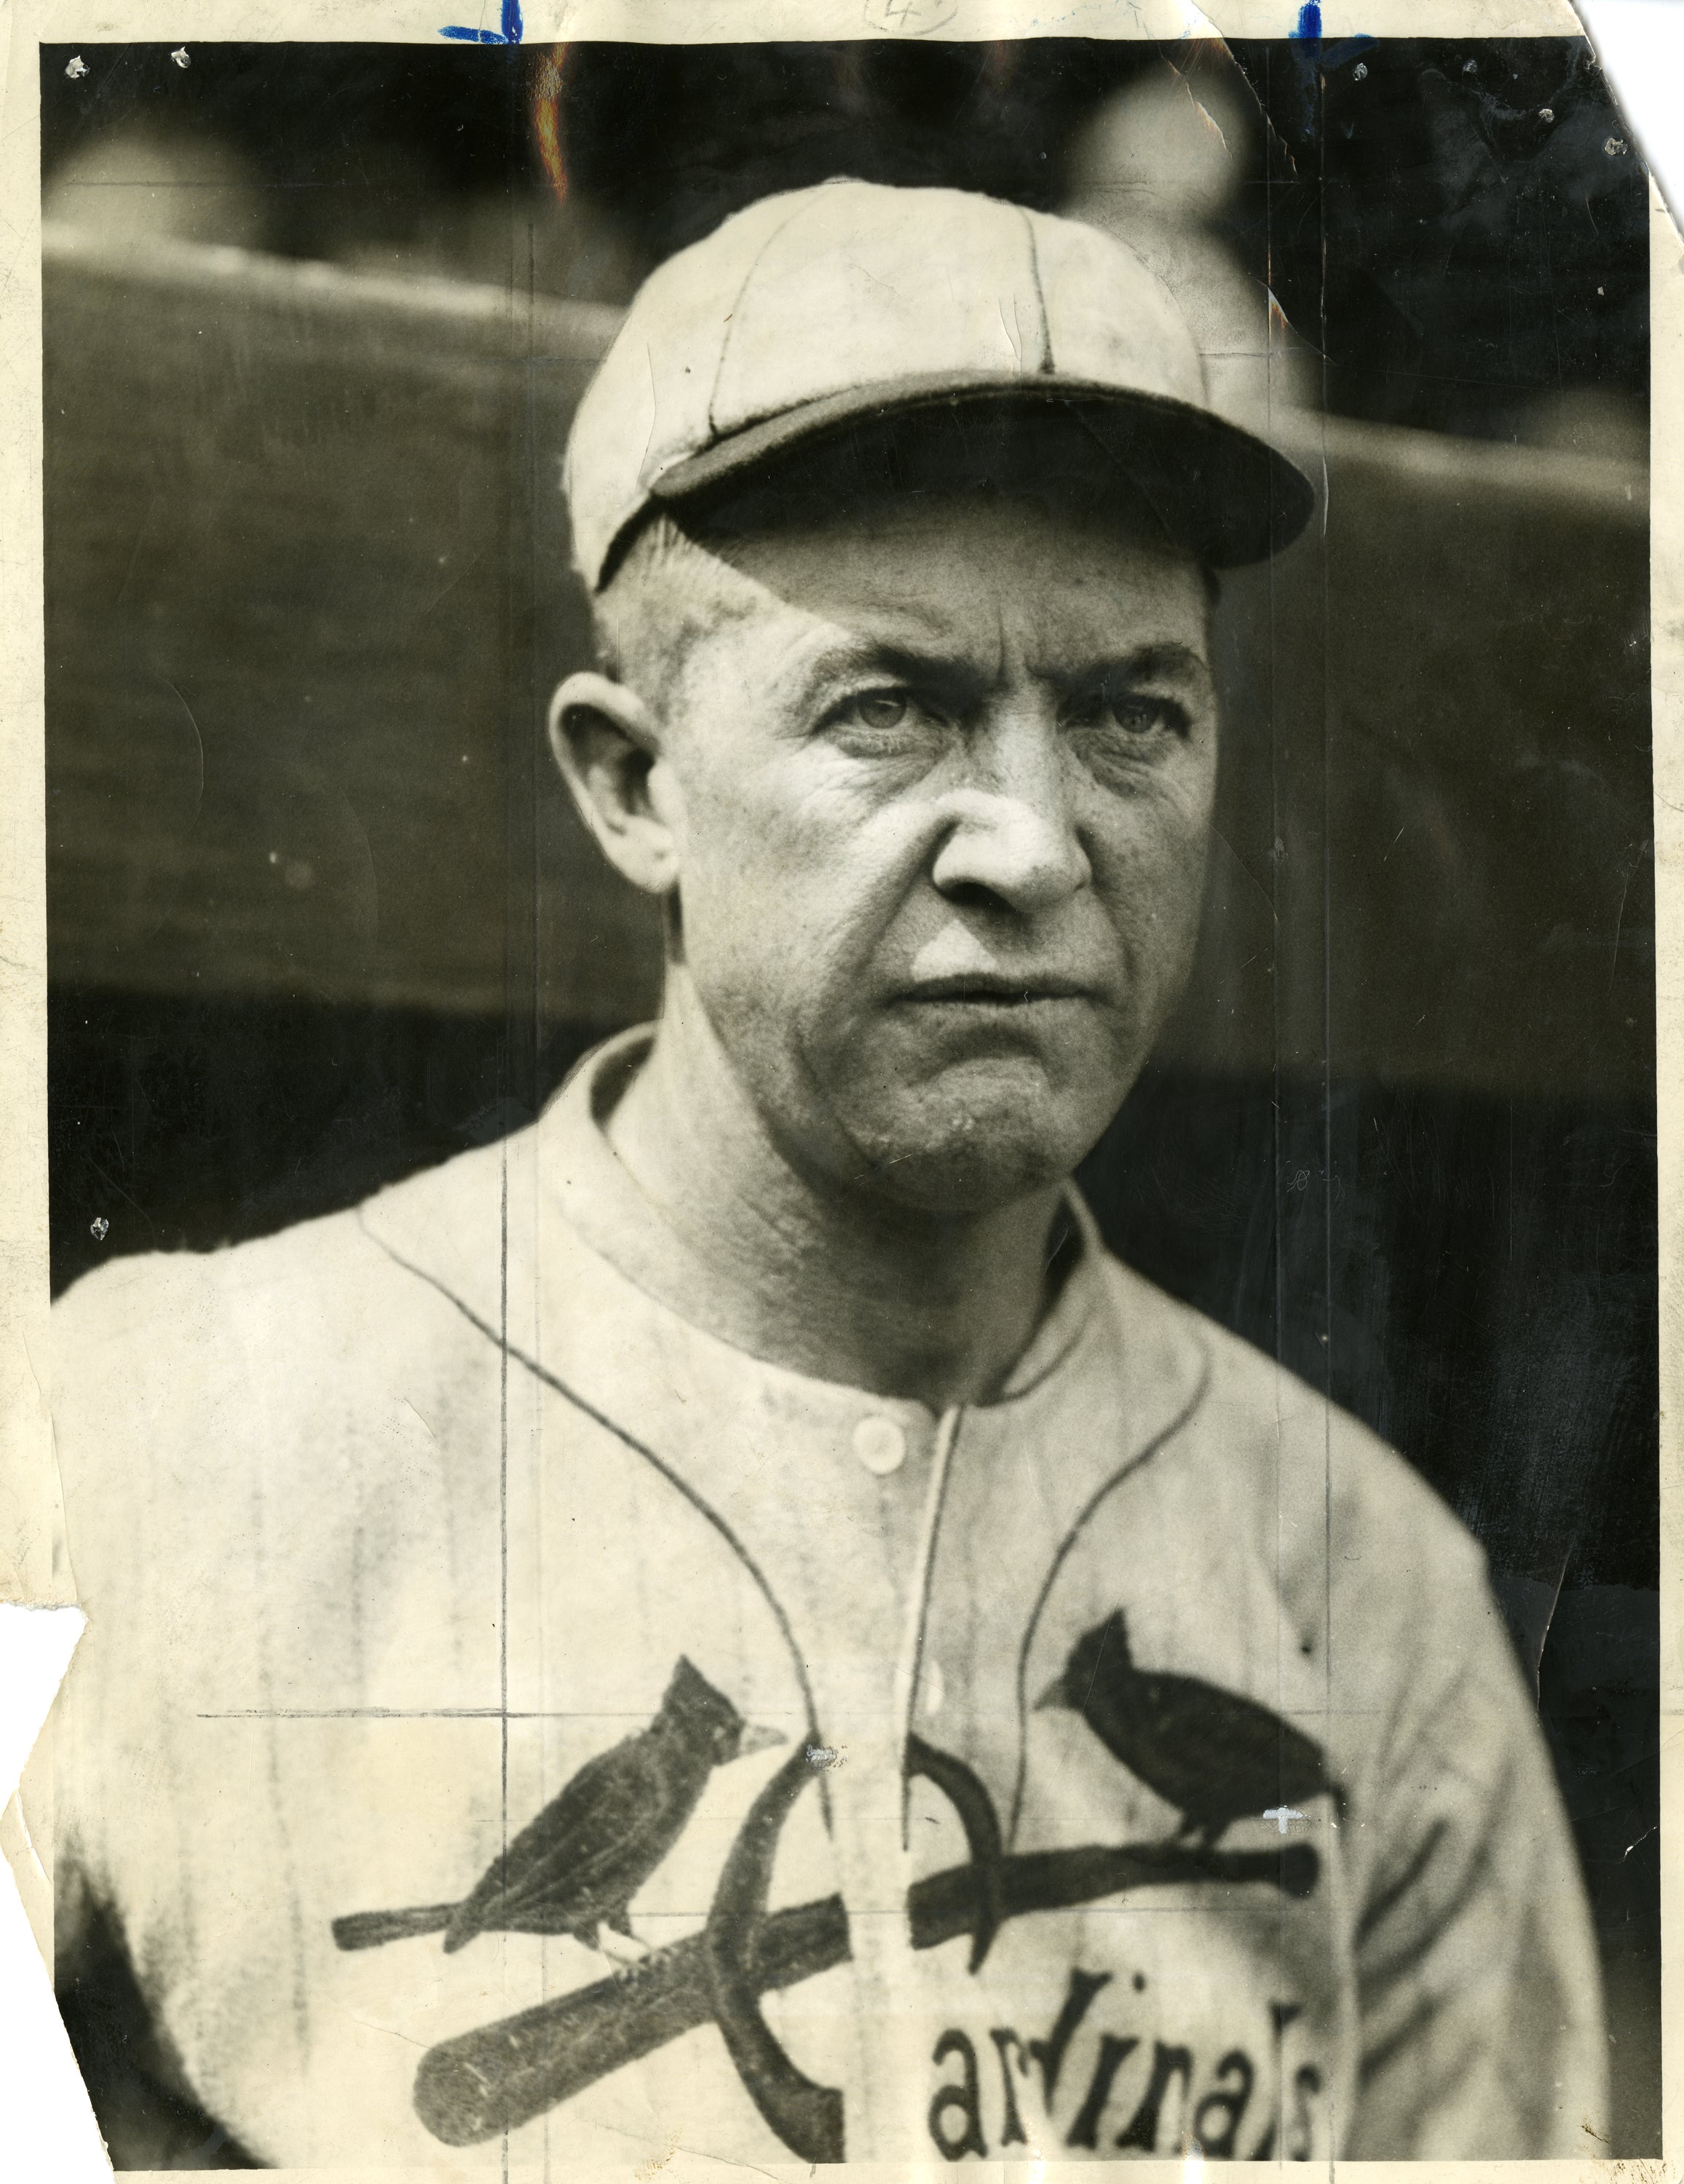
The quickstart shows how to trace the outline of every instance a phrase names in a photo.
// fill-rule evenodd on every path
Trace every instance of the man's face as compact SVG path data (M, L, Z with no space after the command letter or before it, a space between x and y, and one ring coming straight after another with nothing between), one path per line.
M1197 565L1146 531L981 494L910 497L834 523L732 545L730 560L761 589L761 607L696 642L662 729L659 796L672 823L685 957L701 1003L736 1072L788 1159L811 1178L928 1210L982 1211L1064 1178L1091 1146L1132 1083L1185 980L1196 939L1218 745L1206 588Z

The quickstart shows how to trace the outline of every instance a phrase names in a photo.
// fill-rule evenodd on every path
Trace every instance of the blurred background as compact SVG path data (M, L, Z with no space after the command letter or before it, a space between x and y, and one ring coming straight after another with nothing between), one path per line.
M1276 564L1226 580L1219 627L1227 739L1202 960L1170 1039L1084 1173L1110 1239L1140 1269L1280 1357L1399 1445L1482 1539L1552 1745L1592 1890L1610 2001L1617 2154L1659 2153L1658 1586L1653 904L1648 653L1648 229L1643 171L1583 42L1148 43L1046 40L742 47L90 46L42 49L52 1196L56 1284L119 1251L209 1247L322 1212L527 1120L590 1042L656 1006L660 947L649 911L601 869L553 783L540 727L549 688L585 648L556 481L570 410L642 274L756 196L834 174L964 185L1098 221L1129 238L1184 298L1219 404L1274 433L1323 486L1322 520Z

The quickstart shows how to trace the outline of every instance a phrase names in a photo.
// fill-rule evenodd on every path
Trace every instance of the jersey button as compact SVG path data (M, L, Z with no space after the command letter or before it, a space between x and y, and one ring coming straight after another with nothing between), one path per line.
M904 1462L906 1452L906 1435L899 1424L890 1418L875 1414L862 1419L853 1430L852 1448L860 1462L874 1475L884 1478L895 1472Z

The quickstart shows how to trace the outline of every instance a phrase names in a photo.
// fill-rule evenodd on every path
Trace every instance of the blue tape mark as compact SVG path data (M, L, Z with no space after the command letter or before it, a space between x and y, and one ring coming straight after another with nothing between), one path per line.
M499 46L516 46L521 42L523 26L519 0L503 0L500 30L494 31L465 26L443 26L438 34L449 40L479 45Z
M1297 25L1293 36L1300 40L1319 40L1322 34L1320 8L1316 0L1305 0L1299 11Z

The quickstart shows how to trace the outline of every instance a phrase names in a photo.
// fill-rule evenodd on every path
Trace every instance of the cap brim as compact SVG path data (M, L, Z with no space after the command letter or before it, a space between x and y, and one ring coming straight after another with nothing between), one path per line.
M1263 440L1211 412L1163 396L1064 380L943 380L877 383L817 400L750 423L661 471L648 488L651 501L671 505L735 482L798 451L834 443L865 425L914 426L935 412L1029 411L1042 425L1063 423L1085 446L1090 492L1093 449L1097 447L1142 495L1168 532L1213 569L1263 560L1300 534L1314 509L1314 490L1297 467Z

